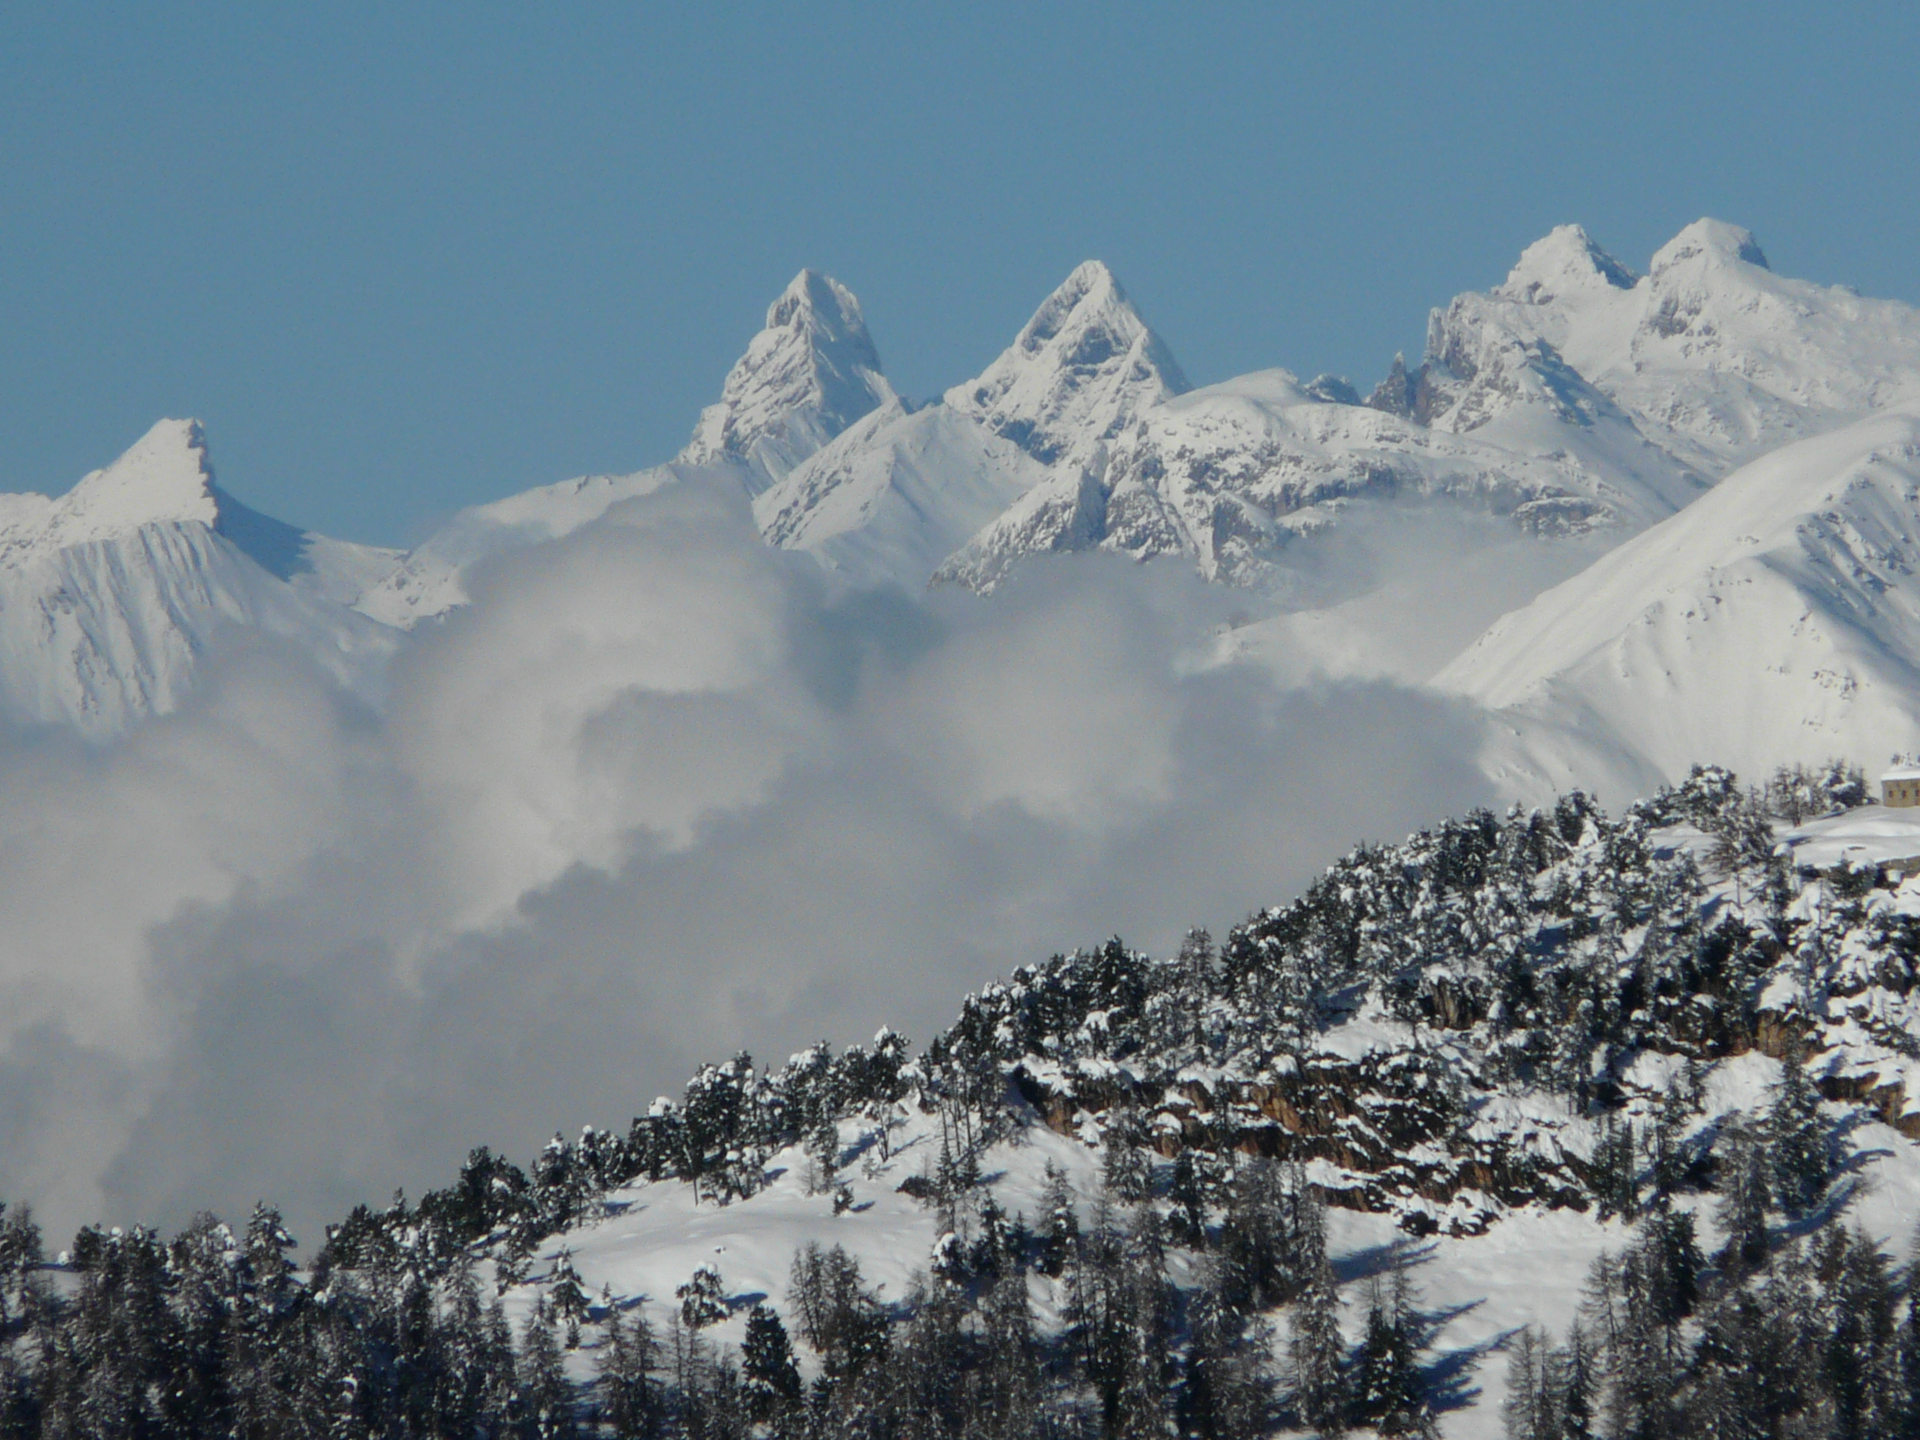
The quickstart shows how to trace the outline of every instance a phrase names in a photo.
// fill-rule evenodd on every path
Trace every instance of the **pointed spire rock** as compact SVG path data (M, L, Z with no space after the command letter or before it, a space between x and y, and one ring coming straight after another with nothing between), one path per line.
M944 403L1014 442L1045 463L1091 465L1109 442L1129 428L1141 411L1190 387L1165 343L1143 321L1107 267L1097 260L1082 263L1042 305L1012 343L977 379L949 390Z
M1374 389L1364 403L1369 407L1404 419L1413 415L1416 389L1415 382L1407 368L1404 352L1396 352L1388 374Z
M728 374L719 403L706 408L680 460L686 463L742 462L752 473L751 488L762 491L857 420L898 398L881 371L880 361L855 295L832 278L812 270L802 270L767 311L766 324Z

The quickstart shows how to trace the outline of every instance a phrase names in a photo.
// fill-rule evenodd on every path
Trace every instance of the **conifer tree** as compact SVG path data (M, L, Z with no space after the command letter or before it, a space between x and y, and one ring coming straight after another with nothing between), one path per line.
M1309 1257L1305 1269L1304 1286L1292 1313L1289 1352L1292 1366L1294 1403L1304 1424L1328 1440L1344 1433L1348 1399L1345 1365L1347 1347L1339 1325L1339 1304L1335 1278L1322 1244L1317 1257Z
M1604 1121L1601 1136L1594 1153L1595 1187L1600 1219L1604 1220L1616 1215L1631 1220L1638 1214L1638 1149L1633 1126L1610 1113Z
M1686 1179L1686 1158L1683 1139L1690 1108L1684 1092L1678 1084L1669 1084L1648 1138L1648 1147L1654 1204L1664 1207L1671 1197L1680 1191Z
M1841 1440L1858 1440L1895 1434L1904 1419L1908 1400L1899 1342L1894 1285L1884 1253L1869 1237L1835 1228L1827 1233L1820 1268L1831 1276L1827 1286L1832 1319L1826 1369L1836 1411L1836 1432Z
M1056 1277L1063 1273L1079 1241L1080 1227L1072 1189L1065 1171L1049 1159L1045 1166L1041 1205L1042 1215L1038 1237L1039 1249L1039 1269L1045 1274Z
M680 1318L689 1330L697 1331L724 1320L728 1312L721 1278L717 1268L709 1264L703 1264L695 1269L688 1282L676 1288L675 1294L680 1303Z
M1577 1319L1570 1329L1567 1346L1550 1357L1547 1373L1551 1391L1550 1415L1558 1429L1558 1440L1593 1440L1597 1386L1585 1333Z
M1722 1265L1746 1274L1766 1264L1770 1244L1767 1218L1771 1200L1768 1157L1750 1130L1736 1125L1729 1133L1720 1162L1717 1184L1721 1196L1715 1217L1727 1238Z
M1382 1436L1421 1436L1432 1432L1432 1420L1424 1399L1424 1385L1418 1363L1420 1346L1406 1273L1397 1269L1388 1288L1375 1284L1355 1374L1352 1399L1356 1421L1374 1425Z
M749 1311L742 1351L741 1377L750 1410L755 1421L767 1422L797 1406L801 1396L801 1384L787 1332L775 1311L765 1303L758 1303Z
M1025 1433L1021 1426L1033 1423L1040 1394L1040 1360L1027 1277L1023 1271L1008 1271L990 1286L983 1300L981 1322L985 1351L980 1372L976 1414L990 1421L989 1434L1010 1437Z
M523 1326L517 1369L518 1429L529 1440L572 1440L578 1432L572 1387L565 1374L551 1315L544 1304L536 1304Z
M587 1294L573 1265L570 1249L561 1248L547 1290L547 1302L564 1333L566 1350L578 1349L580 1341L580 1327L590 1311Z
M1812 1210L1824 1194L1832 1173L1825 1126L1819 1108L1819 1097L1805 1071L1800 1043L1790 1045L1775 1091L1767 1128L1774 1192L1786 1214L1798 1217Z
M1897 1339L1900 1371L1905 1397L1899 1433L1903 1440L1920 1440L1920 1258L1907 1266L1905 1274L1905 1311Z
M1507 1394L1501 1406L1505 1440L1556 1440L1546 1408L1548 1389L1546 1370L1546 1344L1534 1327L1525 1325L1510 1341L1506 1381Z
M1168 1195L1172 1233L1178 1243L1198 1247L1206 1242L1206 1205L1204 1189L1191 1151L1183 1147L1175 1159L1169 1176Z
M614 1440L651 1440L660 1433L660 1410L650 1373L656 1363L655 1346L643 1313L636 1313L630 1329L617 1306L609 1304L605 1332L598 1358L599 1411Z
M831 1107L823 1106L820 1114L807 1136L806 1150L811 1168L811 1193L831 1193L837 1182L838 1165L841 1148L837 1118Z

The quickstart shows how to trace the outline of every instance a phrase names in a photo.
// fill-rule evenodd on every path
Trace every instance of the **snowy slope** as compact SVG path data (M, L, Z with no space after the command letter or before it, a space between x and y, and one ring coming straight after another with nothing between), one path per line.
M949 554L1050 474L1038 460L976 421L940 405L910 412L896 402L863 418L755 499L754 512L763 534L772 545L811 552L830 567L863 584L893 580L918 589Z
M1495 761L1507 774L1563 781L1608 751L1632 770L1672 776L1709 757L1742 769L1843 754L1873 764L1914 745L1920 719L1920 410L1909 406L1776 451L1737 472L1685 511L1617 548L1580 574L1499 621L1437 676L1435 684L1503 712L1512 750Z
M395 553L313 536L241 506L214 484L203 433L196 421L163 420L113 464L84 478L64 496L8 495L0 505L0 712L21 723L67 723L94 739L110 738L138 718L175 709L191 686L199 657L222 631L249 626L294 643L343 683L371 695L396 636L342 604L399 559Z
M796 1147L771 1157L767 1189L724 1207L694 1203L689 1186L671 1181L634 1186L608 1195L606 1216L556 1237L539 1251L529 1283L508 1291L508 1312L518 1327L533 1307L564 1250L589 1294L639 1306L658 1334L667 1332L677 1308L674 1292L703 1264L719 1271L732 1314L705 1334L714 1343L736 1351L744 1339L746 1311L761 1298L790 1316L790 1271L794 1253L807 1243L844 1248L885 1302L902 1301L927 1270L942 1232L937 1213L897 1190L938 1158L939 1133L929 1116L901 1114L889 1161L872 1155L873 1129L842 1128L845 1147L872 1160L848 1166L854 1209L836 1216L829 1194L808 1192L806 1155ZM1459 1403L1440 1415L1440 1434L1451 1440L1501 1440L1507 1346L1516 1330L1532 1324L1562 1335L1579 1315L1589 1268L1603 1252L1620 1253L1633 1237L1629 1224L1571 1210L1533 1209L1517 1212L1483 1235L1410 1238L1393 1216L1336 1209L1329 1212L1328 1252L1339 1281L1343 1332L1351 1345L1363 1337L1370 1280L1404 1266L1413 1282L1421 1312L1432 1319L1430 1364L1466 1380ZM1078 1194L1081 1224L1091 1225L1100 1188L1100 1149L1031 1121L981 1157L989 1192L1008 1215L1040 1216L1046 1164L1066 1172ZM1904 1257L1912 1235L1909 1206L1920 1193L1920 1146L1884 1124L1867 1123L1851 1136L1861 1193L1851 1218L1896 1257ZM1763 1110L1779 1063L1754 1055L1723 1063L1710 1080L1709 1114ZM1066 1285L1036 1273L1028 1279L1037 1323L1056 1332L1067 1304ZM1710 1195L1681 1200L1708 1246L1716 1239ZM1174 1282L1192 1287L1201 1277L1201 1262L1179 1250L1168 1256ZM592 1376L591 1351L576 1357L577 1378ZM1276 1365L1283 1368L1284 1324L1276 1337Z
M353 607L385 625L406 630L469 602L465 577L470 568L491 556L563 536L600 518L611 506L695 474L716 470L744 485L747 472L745 466L723 461L708 468L673 464L631 474L582 477L514 494L500 500L465 509L355 597Z

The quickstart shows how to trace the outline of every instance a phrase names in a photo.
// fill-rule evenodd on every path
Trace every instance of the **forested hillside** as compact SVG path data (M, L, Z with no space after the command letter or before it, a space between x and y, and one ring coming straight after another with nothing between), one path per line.
M85 1230L53 1259L24 1211L0 1226L0 1434L28 1436L1243 1436L1287 1431L1604 1436L1920 1434L1920 1304L1903 1233L1920 1199L1920 1106L1907 1075L1919 1056L1920 890L1869 850L1811 861L1868 798L1859 774L1837 765L1748 787L1712 768L1611 818L1578 793L1547 809L1476 814L1344 857L1297 899L1157 958L1114 941L1022 969L966 1000L954 1025L917 1052L893 1033L839 1052L820 1044L771 1069L742 1056L706 1067L625 1129L557 1138L524 1170L480 1148L448 1188L346 1216L304 1262L270 1206L237 1232L209 1216L170 1240L145 1229Z

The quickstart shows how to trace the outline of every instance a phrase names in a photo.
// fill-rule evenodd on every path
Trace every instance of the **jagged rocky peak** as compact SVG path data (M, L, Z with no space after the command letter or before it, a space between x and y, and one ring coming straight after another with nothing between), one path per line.
M1357 390L1346 377L1329 373L1320 373L1302 388L1302 394L1309 399L1323 403L1356 406L1363 403Z
M190 419L162 419L111 465L86 475L58 504L65 541L79 540L91 533L114 533L157 522L197 521L212 527L220 515L204 429L199 421Z
M1416 379L1409 373L1404 352L1396 352L1387 376L1383 378L1366 399L1365 404L1371 408L1404 418L1413 417L1416 394Z
M1559 297L1602 289L1630 290L1637 278L1629 269L1597 245L1580 225L1561 225L1526 248L1502 285L1495 293L1505 298L1546 305Z
M1166 344L1146 325L1105 263L1089 261L1079 265L1043 303L1005 352L978 377L947 392L945 403L1008 438L1045 463L1092 465L1107 443L1124 430L1143 409L1190 388Z
M698 464L729 460L747 463L757 488L765 488L863 416L896 400L853 292L830 277L810 269L801 271L767 311L766 323L730 371L719 402L705 409L681 460Z
M1743 227L1710 218L1703 218L1684 228L1653 256L1651 273L1657 277L1689 260L1720 268L1739 263L1770 269L1767 259L1751 232Z

